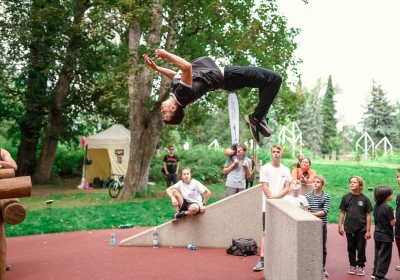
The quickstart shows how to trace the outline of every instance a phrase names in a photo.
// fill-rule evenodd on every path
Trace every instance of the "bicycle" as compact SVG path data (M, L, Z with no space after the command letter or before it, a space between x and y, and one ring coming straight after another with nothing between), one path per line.
M124 184L124 179L126 178L122 175L115 174L111 174L111 176L114 176L114 180L111 180L109 184L109 194L111 198L117 198Z

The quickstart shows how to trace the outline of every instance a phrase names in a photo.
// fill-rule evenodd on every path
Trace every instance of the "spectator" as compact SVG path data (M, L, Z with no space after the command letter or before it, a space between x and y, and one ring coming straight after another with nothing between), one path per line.
M373 272L371 278L378 280L387 280L386 276L391 262L393 241L394 238L393 233L393 226L395 226L395 219L393 210L391 206L387 205L387 203L393 200L393 191L391 187L387 186L377 186L374 191L374 199L376 203L373 210L375 226L374 235L375 244L374 261Z
M297 157L298 159L297 161L290 165L290 169L299 168L300 168L301 162L304 157L305 156L301 153L299 153Z
M309 204L309 209L311 214L321 219L322 220L323 232L323 273L326 278L329 274L326 269L326 260L327 252L326 248L327 236L327 225L328 215L330 208L330 195L324 192L323 188L325 184L325 178L320 175L316 175L313 180L313 191L307 193L306 198Z
M177 174L179 171L179 157L174 154L175 148L174 146L170 146L168 154L164 157L163 167L165 172L167 188L171 186L172 181L175 185L178 181L178 177Z
M271 149L271 154L272 158L271 162L261 167L260 174L260 181L262 184L263 191L262 194L262 200L263 204L262 209L263 212L262 217L263 232L261 242L260 257L252 271L260 271L264 270L264 255L265 233L265 221L266 199L281 199L289 192L290 171L287 167L281 164L280 161L282 154L282 148L278 145L274 145Z
M227 174L226 189L226 197L234 194L244 190L246 186L246 178L250 178L252 169L251 160L244 156L247 150L247 146L244 144L240 144L237 150L237 158L233 159L232 157L228 157L223 170L223 174Z
M17 169L17 165L15 161L7 150L0 148L0 169L14 169L15 172ZM11 269L11 265L7 264L6 265L6 271L10 270Z
M251 160L252 166L251 176L250 178L246 178L246 188L247 190L249 186L251 188L253 185L255 172L255 168L253 167L255 167L254 156L252 155L250 155L249 158Z
M346 233L348 255L350 267L348 273L353 275L364 276L365 274L364 268L365 266L366 258L365 249L366 251L367 240L371 238L370 230L371 226L371 218L370 214L372 210L372 206L369 198L363 195L364 185L364 180L358 176L352 176L349 180L349 185L351 192L344 195L342 199L339 207L341 211L339 216L338 229L339 234L342 236ZM342 227L344 218L345 218L344 225L344 231ZM356 253L358 254L357 259L356 258Z
M396 216L395 235L395 240L398 251L399 259L400 257L400 194L398 194L396 198ZM400 188L400 168L398 168L397 171L397 183ZM396 266L396 270L400 270L400 266Z
M307 200L304 195L300 195L300 193L302 185L300 181L298 180L292 180L289 184L289 193L288 195L284 197L284 200L297 207L305 210L308 211L308 207L309 205Z
M300 168L293 169L292 174L292 179L296 179L301 181L302 184L311 184L313 183L313 179L316 173L314 170L310 169L311 164L311 160L308 158L303 158L300 164Z
M205 211L205 207L211 194L207 187L206 187L198 181L191 178L190 167L184 167L181 171L180 181L167 189L166 191L169 197L171 198L172 204L176 212L174 215L173 220L184 218L187 215L194 215L203 214ZM204 194L204 198L203 202L200 194Z

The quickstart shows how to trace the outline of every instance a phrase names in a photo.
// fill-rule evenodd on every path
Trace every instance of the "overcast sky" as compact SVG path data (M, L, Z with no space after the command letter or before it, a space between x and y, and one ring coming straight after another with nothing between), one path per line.
M400 100L400 38L400 0L309 0L309 4L305 4L300 0L276 0L279 11L287 17L289 25L302 29L301 34L296 38L299 45L296 55L305 61L298 67L302 76L303 85L310 89L316 84L320 76L325 83L331 74L333 83L342 89L342 93L336 97L338 115L345 115L344 123L356 125L361 119L364 111L360 105L365 103L365 99L371 88L373 79L382 86L390 101Z

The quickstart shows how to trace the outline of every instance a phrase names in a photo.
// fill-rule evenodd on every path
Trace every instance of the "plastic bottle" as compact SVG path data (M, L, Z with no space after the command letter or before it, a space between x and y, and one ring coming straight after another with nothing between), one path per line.
M113 233L111 233L110 241L110 245L113 246L115 246L115 234Z
M197 250L197 247L191 244L189 244L185 247L189 250Z
M132 228L134 225L130 223L126 224L125 224L118 226L118 228L123 229L128 228Z
M153 231L153 248L158 248L158 232L156 227Z

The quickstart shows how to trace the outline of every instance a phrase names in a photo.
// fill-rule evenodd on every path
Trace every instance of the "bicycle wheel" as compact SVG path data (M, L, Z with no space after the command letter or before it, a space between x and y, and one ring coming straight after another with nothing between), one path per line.
M115 198L119 195L120 191L120 188L118 182L114 181L116 180L111 180L109 186L109 193L110 197Z

